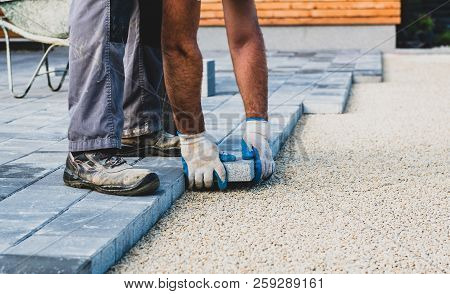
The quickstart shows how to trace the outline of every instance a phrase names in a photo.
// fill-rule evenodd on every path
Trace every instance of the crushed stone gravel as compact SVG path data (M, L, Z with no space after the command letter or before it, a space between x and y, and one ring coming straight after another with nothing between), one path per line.
M346 113L342 115L315 115L303 117L277 159L277 173L267 182L257 187L241 186L226 192L187 192L142 240L112 269L110 273L436 273L450 272L450 205L449 201L450 131L450 55L410 55L386 54L385 59L385 83L355 84Z

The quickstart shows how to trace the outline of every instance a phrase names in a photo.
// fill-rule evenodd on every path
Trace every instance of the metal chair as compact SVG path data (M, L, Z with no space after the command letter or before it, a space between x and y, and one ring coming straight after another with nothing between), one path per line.
M0 8L5 16L0 17L0 26L4 32L6 49L6 61L7 65L9 89L13 97L18 98L24 98L29 92L36 78L43 75L47 76L47 82L50 89L55 92L60 90L68 73L69 63L62 69L51 70L49 66L49 55L55 47L63 46L69 47L68 30L68 13L70 4L70 0L0 0ZM13 32L29 40L42 44L43 55L23 92L19 93L15 92L11 56L9 31ZM51 76L51 75L62 76L57 84L53 84ZM46 70L41 70L44 65Z

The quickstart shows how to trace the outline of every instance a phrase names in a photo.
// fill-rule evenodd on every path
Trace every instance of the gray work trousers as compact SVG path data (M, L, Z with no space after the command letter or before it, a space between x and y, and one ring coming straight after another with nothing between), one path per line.
M73 0L70 15L70 39L69 60L70 65L69 102L70 123L69 128L69 151L74 152L113 148L121 148L121 137L134 137L157 131L162 128L161 117L161 106L165 97L163 81L160 39L161 34L162 0Z

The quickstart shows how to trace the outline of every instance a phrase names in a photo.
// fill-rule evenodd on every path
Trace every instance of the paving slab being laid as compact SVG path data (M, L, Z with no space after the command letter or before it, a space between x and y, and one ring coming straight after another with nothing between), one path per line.
M62 176L68 143L67 136L68 117L67 110L67 87L58 93L49 93L44 80L38 79L28 98L21 100L12 99L5 88L0 91L0 272L15 273L99 273L104 272L113 265L145 234L185 191L185 183L180 158L132 158L128 161L136 166L151 169L160 175L161 187L155 195L134 198L109 196L90 191L70 188L63 185ZM303 113L342 113L346 106L352 81L356 81L355 74L362 77L379 77L374 62L381 54L372 54L358 63L360 51L350 51L296 52L268 52L269 70L269 108L271 128L270 145L275 157L289 137ZM231 60L225 52L207 52L205 66L203 106L207 133L219 146L220 150L237 155L238 161L225 164L231 182L251 182L254 177L254 162L241 159L241 140L245 118L243 105L233 73ZM26 74L27 64L34 60L25 56L16 72Z

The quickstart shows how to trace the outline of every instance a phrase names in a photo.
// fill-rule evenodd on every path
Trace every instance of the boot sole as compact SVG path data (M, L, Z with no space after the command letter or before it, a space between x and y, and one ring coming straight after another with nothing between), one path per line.
M181 152L180 148L164 149L157 148L153 147L140 147L142 148L135 149L127 152L121 150L117 152L117 156L124 157L147 157L151 156L166 157L179 157L181 156Z
M79 178L70 171L66 169L63 177L64 183L68 186L76 188L93 190L105 194L115 195L122 196L138 196L149 195L154 194L159 187L160 183L158 176L156 174L152 173L146 176L139 182L135 185L130 187L104 186L100 186L84 180Z

